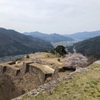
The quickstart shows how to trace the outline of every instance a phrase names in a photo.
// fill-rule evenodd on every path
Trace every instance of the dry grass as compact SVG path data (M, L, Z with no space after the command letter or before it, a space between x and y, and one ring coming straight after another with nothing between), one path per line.
M43 52L39 52L37 53L31 54L29 55L31 59L32 58L36 58L34 57L42 59L45 58L55 58L57 56L50 53Z
M76 74L72 76L72 79L68 81L64 81L59 84L59 86L58 86L52 91L48 93L42 93L35 97L30 97L26 95L22 100L100 100L100 65L95 65L97 64L93 65L89 66L88 70L89 68L88 72L80 73L76 73Z
M63 62L63 58L60 58L55 55L50 53L40 52L38 53L33 54L29 55L32 57L29 57L34 59L35 58L41 59L40 60L48 63L49 64L53 65L53 64L57 66L58 68L62 68L63 67L62 60ZM57 60L60 59L60 62Z

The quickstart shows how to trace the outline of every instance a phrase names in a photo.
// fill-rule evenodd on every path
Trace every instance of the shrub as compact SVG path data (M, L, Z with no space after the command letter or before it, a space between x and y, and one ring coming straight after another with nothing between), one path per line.
M88 63L87 62L88 59L86 59L88 58L79 53L74 53L72 54L70 53L66 55L64 61L64 65L70 68L82 67L86 67Z
M26 55L26 58L30 58L30 56L28 55Z
M57 62L60 62L60 58L56 59L59 61Z
M16 58L15 61L23 60L22 59L22 58Z
M65 47L62 45L58 45L55 49L51 51L51 53L56 54L59 56L63 56L68 53L65 51Z

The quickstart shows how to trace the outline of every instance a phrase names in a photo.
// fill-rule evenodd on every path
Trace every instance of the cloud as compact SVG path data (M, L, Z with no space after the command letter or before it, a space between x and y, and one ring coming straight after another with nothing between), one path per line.
M92 30L96 30L100 28L99 27L100 21L99 22L100 15L99 11L100 7L100 0L0 0L0 24L1 22L0 26L17 29L17 30L22 32L27 31L34 31L36 30L48 33L56 32L61 33L70 33L78 31Z

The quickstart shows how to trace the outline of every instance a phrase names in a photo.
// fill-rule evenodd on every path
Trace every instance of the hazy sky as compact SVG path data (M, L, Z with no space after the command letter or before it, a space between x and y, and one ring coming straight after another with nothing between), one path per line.
M22 32L29 31L27 32L34 31L38 31L46 33L53 33L68 34L77 32L82 31L87 31L100 30L100 0L0 0L0 27L8 28L18 30L16 31Z

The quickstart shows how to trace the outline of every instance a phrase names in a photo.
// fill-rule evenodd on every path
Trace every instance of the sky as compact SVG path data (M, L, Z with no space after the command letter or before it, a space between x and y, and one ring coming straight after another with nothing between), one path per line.
M0 0L0 27L6 28L9 29L13 29L20 32L26 32L39 31L41 32L50 34L50 33L69 34L85 31L91 31L100 30L100 0Z

